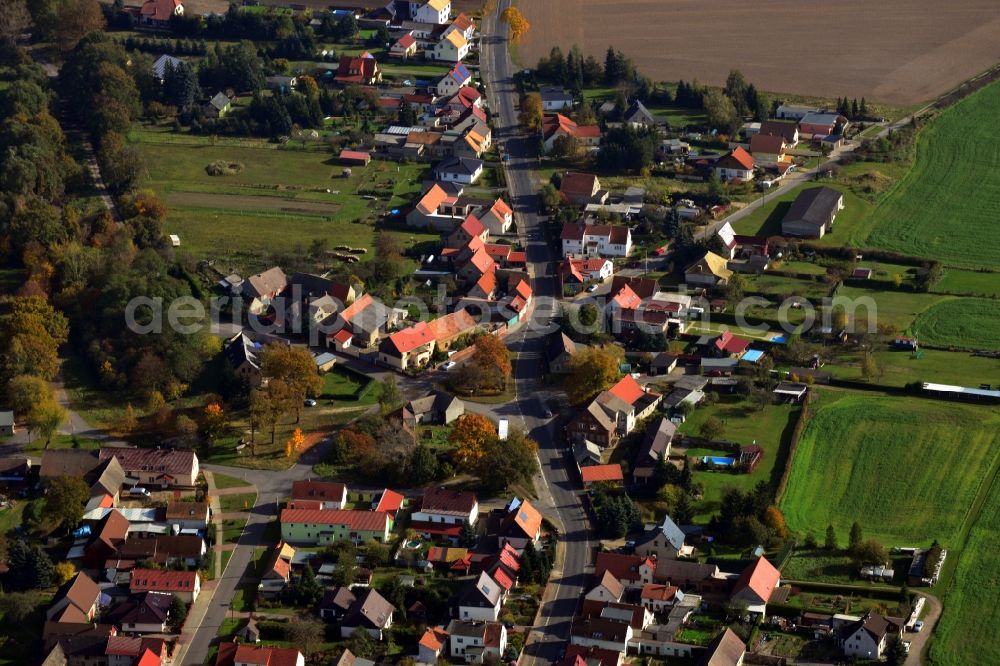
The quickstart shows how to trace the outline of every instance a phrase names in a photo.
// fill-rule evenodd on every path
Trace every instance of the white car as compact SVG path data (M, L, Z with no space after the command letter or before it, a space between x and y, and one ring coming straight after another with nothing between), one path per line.
M307 407L314 407L317 405L317 401L315 399L309 398L304 400L304 406Z
M591 293L596 292L599 287L599 286L595 284L590 286L586 288L586 292Z
M133 497L142 497L147 498L151 497L151 492L147 489L140 486L136 486L128 489L127 494Z
M454 361L447 361L442 367L443 371L448 371L455 367L458 363Z

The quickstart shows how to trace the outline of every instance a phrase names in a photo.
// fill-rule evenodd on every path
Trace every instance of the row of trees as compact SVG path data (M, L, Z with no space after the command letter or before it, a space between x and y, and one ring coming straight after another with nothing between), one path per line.
M726 540L732 543L742 545L774 545L785 540L789 535L782 512L773 504L772 490L766 481L761 481L751 490L744 492L737 489L728 489L722 497L719 515L713 516L711 523L712 529Z

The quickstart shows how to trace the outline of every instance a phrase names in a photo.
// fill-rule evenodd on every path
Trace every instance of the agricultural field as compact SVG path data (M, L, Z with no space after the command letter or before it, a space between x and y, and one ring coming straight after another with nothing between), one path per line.
M721 439L747 445L755 443L763 449L764 457L752 474L734 474L724 471L696 471L693 478L704 485L704 499L695 506L695 518L697 522L707 521L713 513L717 513L721 499L727 488L737 488L744 491L753 488L758 482L763 481L776 485L784 469L791 437L800 409L798 405L784 404L770 405L760 412L755 412L745 400L723 396L717 404L700 406L693 411L679 429L683 435L697 436L702 423L711 416L722 420L724 428ZM727 455L717 450L691 448L685 452L688 457L700 457L708 455Z
M657 80L696 79L709 85L722 85L729 71L737 66L759 89L832 97L846 95L903 106L913 105L945 92L959 82L995 64L995 46L1000 40L1000 24L990 0L959 0L948 4L948 12L929 12L929 2L889 0L875 4L861 0L849 0L831 14L804 11L797 0L779 0L765 4L723 0L708 3L687 0L653 3L635 0L610 3L603 0L554 0L524 3L520 8L531 26L518 51L521 66L532 66L556 44L566 52L573 44L602 61L609 44L633 58L643 73ZM706 39L719 33L721 26L735 27L753 40ZM664 47L664 26L669 26L669 48ZM795 53L793 62L786 54Z
M147 169L142 185L156 191L167 202L169 211L165 232L181 237L181 250L197 258L225 259L227 268L262 268L268 259L261 252L296 252L318 239L325 239L329 247L341 244L370 249L382 214L409 203L420 188L426 166L373 161L367 167L353 167L350 177L344 177L336 158L325 150L285 150L264 142L221 140L213 143L209 138L138 130L130 137L142 154ZM217 161L241 165L238 174L209 177L205 167ZM437 239L435 234L398 230L394 232L406 246Z
M1000 262L1000 236L995 211L1000 202L1000 151L992 125L981 121L983 117L993 115L1000 104L1000 83L993 83L943 111L922 129L917 140L916 160L911 170L874 210L869 244L912 255L930 257L948 265L964 268L995 268ZM1000 27L1000 20L991 23Z
M992 351L1000 351L1000 300L961 298L941 302L920 314L913 326L919 331L919 341L928 345Z
M992 480L1000 460L1000 414L990 408L907 397L892 397L825 391L801 438L793 460L789 483L780 503L791 529L821 535L829 524L834 526L839 540L844 542L853 522L858 521L866 537L878 539L889 546L913 546L936 539L947 546L953 544L984 483Z
M1000 384L1000 360L983 356L975 356L969 353L924 349L919 357L906 351L883 350L875 351L874 356L882 373L877 381L878 385L901 388L911 383L931 381L941 383L975 387L985 383ZM830 363L822 368L838 379L861 380L861 364L862 356L859 351L837 356L836 364Z
M1000 607L997 603L997 582L1000 578L1000 558L996 557L1000 549L1000 489L994 484L979 514L978 520L973 524L956 569L953 584L947 593L946 607L929 648L929 663L935 666L958 666L968 664L1000 663L1000 647L993 640L982 640L1000 633Z
M855 307L857 318L863 321L874 316L877 325L893 325L901 332L908 330L915 320L924 312L941 303L949 300L953 297L927 293L883 290L865 287L842 286L836 293L836 298L849 300L848 310ZM962 303L972 299L957 299ZM870 313L865 311L870 308Z
M973 271L948 268L945 272L944 276L934 287L934 292L969 295L969 294L1000 297L1000 273Z

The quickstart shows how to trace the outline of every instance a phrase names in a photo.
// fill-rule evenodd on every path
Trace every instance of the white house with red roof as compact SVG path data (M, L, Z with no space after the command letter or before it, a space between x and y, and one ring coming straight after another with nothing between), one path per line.
M305 666L305 659L302 653L297 649L243 644L235 642L227 642L219 645L216 666Z
M566 259L560 263L559 272L564 286L577 286L581 287L585 284L591 282L602 282L613 276L613 264L611 260L599 257L592 257L584 259L576 259L572 258Z
M600 552L595 561L595 577L601 577L608 571L625 589L640 589L654 581L656 569L656 559L636 555L607 552Z
M636 423L651 415L662 398L661 394L644 389L631 375L626 375L619 382L609 389L601 393L572 419L567 427L570 437L576 440L587 440L597 443L603 447L610 446L617 438L629 434L635 427Z
M399 370L403 370L424 367L429 362L435 347L435 340L433 332L426 322L418 322L412 326L393 333L382 341L379 346L379 359L382 363Z
M773 566L765 557L761 556L758 560L743 570L732 591L731 600L747 602L747 612L760 615L763 619L766 615L766 605L774 591L780 584L780 571Z
M309 545L327 545L340 541L347 540L357 544L372 540L387 542L392 525L392 520L388 513L379 511L337 510L285 508L280 513L281 537L285 542Z
M161 592L175 594L188 604L195 601L200 593L201 583L199 574L195 571L173 571L146 569L133 569L129 586L130 593L135 594L145 592Z
M169 29L170 20L175 16L180 17L184 16L184 6L180 0L145 0L139 10L139 27L155 29Z
M713 168L718 179L725 182L748 182L754 179L755 160L743 147L737 147L716 161Z
M621 225L589 224L582 222L564 224L561 234L562 254L564 258L579 257L627 257L632 252L632 239L629 227Z
M750 344L749 340L736 336L728 330L721 333L713 342L713 348L720 356L727 356L731 358L739 358L746 351Z
M447 206L456 203L458 198L449 194L439 185L435 183L423 194L406 217L406 221L409 226L434 229L443 232L450 231L465 218L464 214L457 215L442 211L442 206Z
M482 222L473 215L468 215L449 235L447 241L447 248L459 249L464 247L475 238L485 244L489 237L489 232Z
M598 148L602 136L600 125L580 125L562 114L557 113L543 116L541 129L542 137L543 152L548 153L554 149L557 141L562 138L575 140L579 146L587 148Z
M399 38L390 48L389 55L395 58L406 59L415 55L417 51L417 40L410 31Z
M411 526L427 538L444 537L454 540L458 537L464 523L474 525L478 519L479 511L478 499L474 493L466 491L458 491L441 487L433 487L426 489L419 510L411 515Z
M490 234L495 235L502 235L508 232L513 222L513 212L510 206L500 198L497 198L490 207L481 209L476 215L477 219L487 228Z
M417 659L418 663L436 664L441 656L446 650L449 638L449 633L442 627L428 627L418 642L418 650Z

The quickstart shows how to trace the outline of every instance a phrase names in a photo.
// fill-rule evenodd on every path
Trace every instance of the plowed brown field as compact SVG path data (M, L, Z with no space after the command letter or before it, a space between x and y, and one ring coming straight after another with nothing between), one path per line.
M518 5L532 26L518 52L522 65L531 66L555 44L566 50L574 44L602 61L609 44L632 57L645 74L656 80L697 79L705 84L722 85L730 69L739 68L749 80L764 90L829 97L848 96L905 106L930 100L958 83L1000 61L1000 17L996 0L849 0L838 2L815 0L522 0Z

